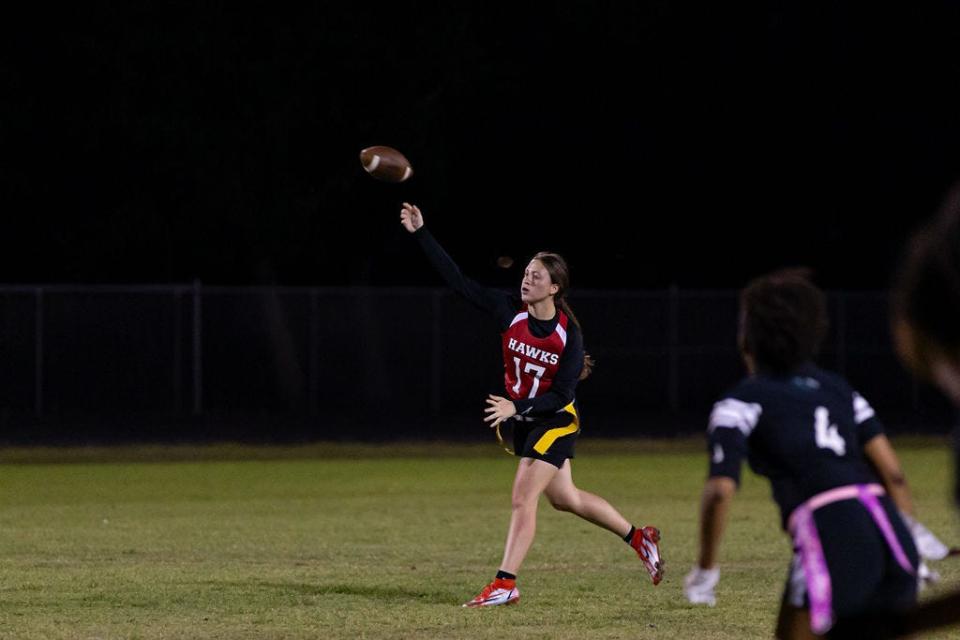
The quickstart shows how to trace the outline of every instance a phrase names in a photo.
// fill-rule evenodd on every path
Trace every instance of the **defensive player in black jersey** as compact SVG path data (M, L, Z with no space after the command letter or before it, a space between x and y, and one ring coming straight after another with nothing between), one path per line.
M502 333L504 364L505 396L492 395L487 399L486 420L494 428L506 419L514 422L514 452L520 459L512 490L512 513L502 561L495 579L464 607L480 607L514 603L520 598L515 579L535 534L537 505L542 493L557 510L569 511L622 537L639 555L656 586L663 574L659 546L660 532L654 527L636 528L604 499L575 487L570 463L580 425L574 395L577 382L588 374L591 363L585 353L579 325L564 297L570 281L566 264L558 254L539 252L525 269L519 298L481 285L463 275L457 266L424 226L423 215L417 206L404 203L400 217L401 225L417 239L435 269L454 290L476 306L495 316Z
M911 533L900 513L913 514L912 500L899 462L871 406L839 376L818 368L813 362L827 327L825 297L802 270L787 270L759 278L742 290L740 302L739 344L749 375L714 405L708 428L710 471L702 496L699 562L685 579L685 593L690 601L712 604L719 573L717 554L728 507L739 481L742 460L746 458L754 471L769 478L781 516L781 524L793 538L794 552L776 630L777 638L819 637L830 632L835 622L874 611L908 609L916 603L918 555ZM918 531L940 544L917 522Z

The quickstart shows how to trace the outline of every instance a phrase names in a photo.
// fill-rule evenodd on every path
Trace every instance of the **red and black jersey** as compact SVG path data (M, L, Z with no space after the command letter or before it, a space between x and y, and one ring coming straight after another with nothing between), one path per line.
M431 263L451 288L477 307L492 315L496 320L504 338L503 349L506 387L505 391L513 401L519 416L526 418L547 418L555 415L574 401L575 391L583 365L584 352L582 335L578 327L558 308L556 316L546 321L528 315L519 298L504 291L484 286L463 275L456 264L423 226L414 234ZM511 349L510 337L517 341ZM536 367L544 369L539 376ZM518 380L521 384L514 390Z
M561 355L566 345L568 317L562 311L558 311L558 317L554 331L545 337L538 337L531 333L528 322L528 311L523 311L516 314L508 328L502 334L502 343L504 366L504 380L506 391L513 400L535 398L549 391L558 373Z

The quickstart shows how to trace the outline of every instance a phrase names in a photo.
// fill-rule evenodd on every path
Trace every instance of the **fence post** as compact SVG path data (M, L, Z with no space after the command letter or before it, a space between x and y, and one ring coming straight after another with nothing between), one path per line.
M668 397L669 408L676 413L679 407L679 329L678 325L679 311L679 290L676 284L670 286L668 294Z
M193 346L192 356L193 390L193 415L201 415L203 408L202 399L202 299L201 282L197 278L193 284L193 320L192 324Z
M175 286L173 292L174 297L173 301L174 305L174 336L173 369L174 414L179 416L182 410L182 343L183 333L181 313L182 303L181 304L182 294L180 286Z
M442 289L434 289L432 296L432 321L431 360L430 409L433 417L437 417L440 413L442 400L441 388L442 380L442 347L441 343L442 317Z
M843 291L837 291L837 369L840 374L846 376L847 361L846 318L846 298Z
M308 336L308 367L307 376L308 413L309 417L315 417L318 411L319 383L319 360L318 356L319 346L319 315L318 294L316 289L311 289L309 293Z
M35 407L35 413L38 418L44 415L43 391L44 371L43 367L44 355L44 337L43 333L44 321L44 293L42 287L36 287L35 292L35 370L34 389L35 397L34 401Z

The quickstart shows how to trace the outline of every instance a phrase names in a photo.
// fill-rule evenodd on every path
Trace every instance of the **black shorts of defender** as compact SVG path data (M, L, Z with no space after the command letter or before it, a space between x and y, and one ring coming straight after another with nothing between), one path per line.
M514 451L516 456L543 460L561 469L567 458L575 458L574 450L579 428L577 418L572 414L565 411L545 419L528 422L512 419Z
M874 613L901 611L914 607L917 601L917 578L902 568L867 509L857 500L847 500L826 505L813 513L830 577L832 592L832 606L836 622L826 636L832 638L863 638L863 619ZM879 500L912 567L918 566L918 554L910 534L889 497L881 496ZM789 571L784 597L785 602L793 606L810 607L801 570L796 555Z

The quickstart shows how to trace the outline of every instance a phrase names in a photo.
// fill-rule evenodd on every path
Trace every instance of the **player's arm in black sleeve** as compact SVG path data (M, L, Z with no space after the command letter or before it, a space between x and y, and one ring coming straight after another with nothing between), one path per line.
M873 408L858 392L852 392L852 398L857 434L864 456L880 479L890 497L902 513L910 516L914 515L912 495L898 458L889 440L886 436L881 422L877 417Z
M739 482L741 465L747 450L747 438L756 427L762 410L760 405L729 396L715 404L711 414L708 429L708 449L710 457L710 470L701 495L699 541L697 563L684 579L684 594L691 603L714 605L716 600L714 591L720 579L718 560L719 545L726 525L729 508Z
M728 397L715 404L709 420L708 433L709 475L701 495L700 522L700 546L697 565L702 569L712 569L716 566L720 541L725 527L728 510L740 481L742 463L747 451L747 438L757 424L761 410L759 406L733 397Z
M878 435L884 435L884 428L882 422L878 419L872 406L858 392L852 391L852 398L854 413L854 420L857 427L857 435L861 446L865 445L867 442Z
M567 342L561 355L558 367L558 371L549 390L545 393L535 398L518 399L513 401L518 415L529 416L548 416L561 410L574 399L575 389L584 365L584 350L581 332L577 326L571 322L567 327Z
M509 294L503 291L486 287L465 276L455 262L425 227L422 226L413 233L431 264L453 290L479 308L495 316L501 328L506 328L516 313L516 309Z
M733 397L727 397L715 404L710 415L708 430L708 452L710 456L709 478L722 477L731 479L739 487L742 462L747 452L747 436L756 427L759 417L759 405L749 403Z

